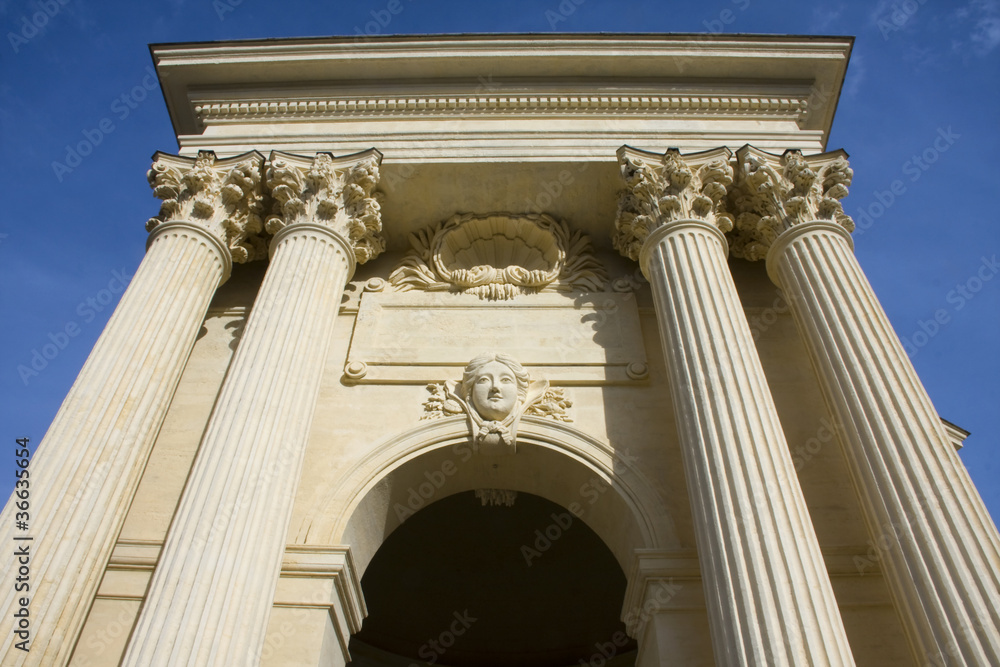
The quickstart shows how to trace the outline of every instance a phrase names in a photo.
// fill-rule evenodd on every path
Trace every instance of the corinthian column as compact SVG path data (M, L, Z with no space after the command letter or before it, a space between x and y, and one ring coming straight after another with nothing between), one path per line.
M264 157L256 152L218 161L212 153L200 153L196 160L157 153L148 177L157 197L164 199L160 216L149 221L149 250L40 444L29 468L29 516L26 528L15 530L15 506L12 498L0 518L3 544L28 547L31 559L29 588L15 593L13 583L4 587L0 634L4 643L2 665L65 665L84 622L148 456L215 290L229 275L233 255L245 261L253 250L248 235L260 230L261 169ZM28 636L15 634L14 615L20 597L29 597L30 625ZM31 652L20 651L15 645L26 640Z
M664 157L624 147L618 153L627 189L620 202L613 244L626 256L637 259L651 284L678 427L716 660L723 665L853 665L853 659L830 583L778 417L726 260L728 248L724 234L733 224L722 203L733 180L727 148L684 156L672 149Z
M849 232L854 227L837 200L846 196L852 173L842 152L804 157L793 151L781 157L746 147L739 151L741 248L750 259L766 257L769 276L784 291L801 334L806 343L834 420L873 542L878 547L883 571L918 664L1000 665L1000 539L933 406L854 255Z
M272 152L266 180L276 202L276 214L267 220L267 230L273 234L270 263L210 421L165 544L123 664L146 667L156 665L257 665L279 574L292 507L332 330L345 286L358 262L365 262L383 250L379 207L373 196L381 154L372 150L338 159L324 152L312 158Z

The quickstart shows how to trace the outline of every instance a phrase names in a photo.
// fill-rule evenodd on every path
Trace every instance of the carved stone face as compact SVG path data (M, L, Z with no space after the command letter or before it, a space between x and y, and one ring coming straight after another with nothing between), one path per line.
M495 421L501 421L509 415L517 403L518 397L516 378L509 367L499 361L492 361L482 367L477 374L471 390L471 402L479 414L485 419Z

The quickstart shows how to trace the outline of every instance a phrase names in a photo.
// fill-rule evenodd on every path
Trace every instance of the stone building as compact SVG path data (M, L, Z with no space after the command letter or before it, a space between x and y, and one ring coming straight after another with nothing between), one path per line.
M939 418L852 253L851 221L840 208L852 175L845 153L825 146L852 44L848 37L615 35L471 36L307 39L155 45L152 53L180 145L179 155L155 154L149 180L163 207L149 222L148 252L32 461L31 599L5 587L3 665L528 665L1000 665L1000 538L956 453L965 432ZM1 521L8 540L17 539L11 501Z

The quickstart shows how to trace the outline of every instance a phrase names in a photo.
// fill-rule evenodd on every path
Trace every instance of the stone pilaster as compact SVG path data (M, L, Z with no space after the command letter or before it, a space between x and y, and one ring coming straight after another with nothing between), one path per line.
M373 197L381 155L373 150L339 159L323 152L312 158L272 152L266 180L277 206L266 227L272 234L271 261L220 395L169 533L123 665L256 665L261 652L282 560L292 506L332 331L344 288L357 263L375 256L383 249L379 208Z
M196 160L157 153L149 178L157 196L164 200L160 216L149 221L148 251L38 448L30 467L30 527L17 535L31 535L30 591L15 593L12 585L4 588L0 634L4 642L2 665L65 665L85 619L148 456L216 288L229 276L232 259L229 248L245 244L260 225L262 155L254 152L223 160L202 152ZM30 653L16 649L12 623L16 597L30 597ZM9 502L0 520L4 544L13 545L14 507Z
M618 154L627 188L619 205L614 244L624 255L638 260L651 285L677 420L716 661L728 665L851 665L853 659L826 570L771 395L726 261L727 244L723 234L733 223L723 204L733 177L726 148L685 156L671 150L664 157L623 147Z
M766 255L768 274L784 292L813 362L835 422L873 543L878 546L882 569L918 664L979 665L1000 664L1000 539L933 406L854 255L849 232L854 226L836 201L846 195L852 173L842 152L806 157L792 151L780 157L747 147L739 151L741 206L752 257Z

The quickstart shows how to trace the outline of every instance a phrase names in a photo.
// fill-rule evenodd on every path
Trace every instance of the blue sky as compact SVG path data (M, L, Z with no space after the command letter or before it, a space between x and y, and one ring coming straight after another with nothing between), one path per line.
M1000 222L995 202L1000 178L1000 0L918 0L805 3L756 0L704 0L700 2L612 2L601 0L514 1L487 3L405 0L386 26L377 22L391 0L360 0L352 3L245 0L169 0L153 3L71 0L0 0L0 140L7 163L2 180L3 214L0 218L0 302L5 318L0 333L1 436L10 443L24 435L37 445L119 298L122 286L143 258L146 219L159 210L144 178L154 151L176 152L176 143L160 92L150 73L149 43L305 36L461 32L702 32L852 35L857 38L829 147L848 150L856 177L844 207L864 229L856 235L856 253L898 333L907 340L914 364L941 415L972 432L961 455L994 518L1000 516L1000 354L997 350L1000 310ZM51 343L61 349L37 373L26 374L35 353ZM1 489L12 487L12 451L0 461ZM95 145L90 155L67 158L67 148L87 139Z

